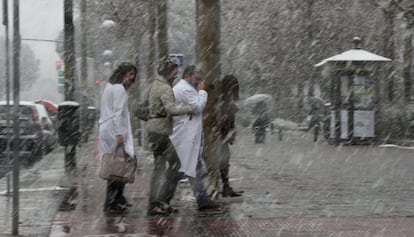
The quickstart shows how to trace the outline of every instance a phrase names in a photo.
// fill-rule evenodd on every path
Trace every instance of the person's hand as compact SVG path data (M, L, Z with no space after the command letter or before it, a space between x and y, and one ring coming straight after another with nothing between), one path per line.
M123 149L124 145L124 140L122 135L117 135L116 138L116 148L122 147Z
M197 89L200 90L206 90L206 87L204 81L202 81L198 84Z

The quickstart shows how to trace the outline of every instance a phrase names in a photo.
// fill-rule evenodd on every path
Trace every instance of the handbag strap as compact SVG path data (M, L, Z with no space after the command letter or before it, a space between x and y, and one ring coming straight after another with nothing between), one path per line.
M114 153L114 158L116 155L116 153L119 148L122 148L123 154L124 152L123 156L126 157L127 155L127 151L126 153L125 147L119 144L119 145L116 146L113 155Z

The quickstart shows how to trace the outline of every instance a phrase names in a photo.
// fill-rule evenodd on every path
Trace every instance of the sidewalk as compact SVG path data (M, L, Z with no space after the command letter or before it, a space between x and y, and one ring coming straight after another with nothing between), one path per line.
M78 187L77 206L73 212L59 212L55 219L50 236L55 237L79 236L96 237L178 236L254 236L307 237L311 236L400 237L414 237L414 218L409 217L414 209L410 189L412 181L401 181L397 186L392 183L398 179L393 176L388 177L393 180L388 186L387 179L389 174L377 174L387 181L376 182L377 178L375 165L390 159L401 156L399 163L407 170L401 169L389 160L388 164L405 173L414 169L412 165L408 165L410 155L407 151L367 148L343 147L339 149L319 143L313 143L310 135L304 137L303 133L287 133L284 140L280 143L276 136L268 138L267 145L253 145L248 134L241 132L236 146L232 147L233 153L231 172L233 187L245 190L243 198L233 199L222 199L224 212L210 215L202 215L196 211L195 201L189 188L189 184L185 182L180 183L173 203L181 212L170 217L146 217L146 211L152 162L151 153L140 153L140 161L141 167L135 183L126 187L126 196L134 206L127 213L117 216L105 215L102 211L105 189L105 182L99 179L97 173L98 165L96 155L90 154L88 159L80 163L83 171ZM352 161L364 162L351 169L345 167L350 158L349 154L353 154ZM342 175L345 180L331 177L329 175ZM345 173L334 174L340 166ZM331 160L333 154L337 154L341 159ZM364 167L373 167L372 173ZM354 174L355 180L346 180ZM384 166L384 172L392 172ZM365 173L358 171L365 168ZM381 192L390 193L383 196ZM325 170L328 166L333 170ZM325 154L322 158L320 153Z
M167 236L189 237L198 236L222 236L339 237L414 237L414 192L412 188L414 184L414 161L410 150L380 148L376 147L335 147L312 142L311 136L301 133L286 133L282 142L275 136L268 136L265 145L255 145L250 134L241 130L237 142L232 148L231 182L235 189L245 191L242 198L222 199L224 212L207 215L198 213L188 182L183 181L179 185L172 205L178 207L180 212L169 217L146 217L150 178L152 170L152 155L137 148L140 168L134 184L127 185L125 192L127 198L133 205L128 212L121 215L107 215L102 212L106 183L98 178L98 158L96 154L96 144L92 141L78 151L78 179L74 187L60 185L67 182L63 170L63 159L57 151L55 155L48 156L29 170L22 174L21 185L25 190L21 192L20 232L22 236L81 237L122 237ZM8 236L11 228L10 215L5 215L11 208L11 200L0 195L0 236ZM4 179L0 179L0 191L5 190Z
M56 148L56 150L46 156L41 160L34 164L30 167L22 168L20 173L19 217L19 232L20 236L47 236L50 230L51 223L62 201L70 189L70 183L68 179L65 175L62 148ZM0 236L10 236L12 227L12 214L13 198L11 193L10 196L6 196L7 184L7 178L5 177L0 180Z
M152 170L152 155L143 151L138 148L139 164L138 173L134 183L126 185L125 194L128 200L133 206L128 212L120 215L108 215L103 212L103 202L105 197L106 185L106 181L101 180L98 176L99 160L96 153L96 149L89 149L87 155L79 162L79 166L82 172L79 181L76 192L72 201L76 206L75 210L62 211L57 213L52 226L50 236L100 236L106 234L109 236L117 236L116 233L121 233L123 237L128 233L134 233L129 236L151 236L155 235L180 236L195 236L188 233L185 223L181 219L181 215L186 215L185 213L193 215L196 207L190 191L188 183L181 183L179 187L180 191L176 195L180 200L174 204L180 207L181 212L179 216L168 218L154 218L146 216L150 178Z

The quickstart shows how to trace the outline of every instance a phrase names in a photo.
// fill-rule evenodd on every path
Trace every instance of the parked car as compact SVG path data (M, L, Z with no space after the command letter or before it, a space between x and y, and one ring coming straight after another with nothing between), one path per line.
M20 129L19 138L20 142L19 149L21 155L29 155L33 159L39 159L42 157L44 145L44 139L42 130L39 124L35 123L29 118L23 115L19 117L19 125ZM10 118L9 122L9 126L7 126L7 116L1 115L0 126L0 153L10 152L13 148L13 143L11 140L9 149L7 149L7 144L8 132L10 138L14 132L14 120Z
M43 131L44 141L44 151L46 154L52 151L57 144L57 136L55 127L54 123L51 119L43 104L36 104L36 108L40 119L40 124Z
M53 123L56 123L57 113L58 109L58 105L48 100L35 100L34 103L39 104L45 105L44 106L49 116Z
M21 101L19 107L19 118L23 119L25 118L29 120L33 127L37 127L41 130L42 136L41 147L44 154L46 154L53 150L57 143L57 136L54 125L47 112L44 105L26 101ZM2 120L1 117L5 117L6 111L7 106L5 101L0 101L0 120ZM13 102L10 102L11 112L13 108Z

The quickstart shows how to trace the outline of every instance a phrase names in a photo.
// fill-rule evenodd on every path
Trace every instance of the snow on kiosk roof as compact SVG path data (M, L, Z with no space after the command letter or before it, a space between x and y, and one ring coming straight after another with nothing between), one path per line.
M356 37L353 40L354 44L356 44L355 48L336 55L325 59L318 63L313 66L317 67L321 66L328 62L349 61L379 61L377 62L384 61L391 61L391 59L375 54L365 50L361 49L358 44L360 43L360 38Z

